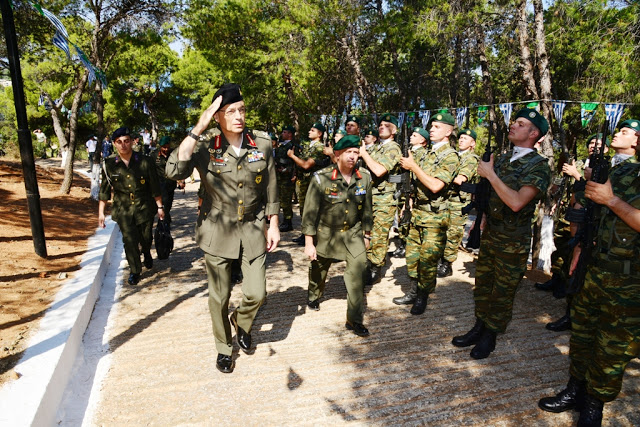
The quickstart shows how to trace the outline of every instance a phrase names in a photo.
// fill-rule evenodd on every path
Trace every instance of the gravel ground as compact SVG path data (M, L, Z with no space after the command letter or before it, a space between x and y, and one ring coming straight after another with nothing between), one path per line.
M372 335L362 339L345 330L346 296L342 275L344 264L335 264L330 271L326 294L317 313L306 309L307 261L301 248L290 241L298 232L283 233L280 247L267 257L267 302L261 309L251 332L257 350L251 356L234 349L236 368L232 374L220 374L215 367L216 354L208 311L206 277L201 251L195 246L193 227L196 215L197 184L188 184L186 193L177 192L173 213L175 248L169 260L156 261L153 269L144 273L139 286L114 286L108 322L100 320L102 348L85 348L85 354L98 354L109 363L103 374L83 373L85 394L80 405L85 425L342 425L519 425L564 426L575 424L577 413L550 414L537 409L538 398L556 393L568 381L568 333L552 333L543 326L563 313L565 303L535 289L527 279L521 284L514 306L514 317L506 334L499 336L496 351L487 359L479 361L469 358L469 349L460 349L449 344L452 337L469 329L474 322L472 292L474 256L461 252L452 277L441 279L424 315L411 317L407 307L395 306L390 300L409 286L403 260L392 258L382 282L366 290L365 322ZM640 365L637 360L628 367L624 389L618 400L605 406L605 425L620 426L640 425ZM63 410L61 425L79 425L82 418ZM237 285L232 292L231 307L240 303L241 286Z

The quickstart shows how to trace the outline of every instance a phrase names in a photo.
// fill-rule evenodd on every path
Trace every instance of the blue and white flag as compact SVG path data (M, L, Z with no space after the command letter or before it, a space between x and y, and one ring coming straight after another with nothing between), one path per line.
M499 105L500 110L504 116L505 124L508 128L510 121L510 117L512 113L513 109L513 105L510 103L504 103Z
M62 50L66 53L68 59L71 59L70 51L67 39L58 31L57 30L53 38L53 44Z
M340 128L344 128L346 124L346 121L347 117L346 113L343 113L340 120Z
M428 130L427 128L430 118L430 114L431 116L430 110L423 110L425 111L420 111L419 116L420 114L422 126L423 129Z
M41 93L39 98L38 105L39 106L43 106L45 103L45 97L43 93Z
M46 9L42 8L41 10L43 15L51 22L56 29L58 31L66 38L68 39L69 37L68 33L64 25L53 13Z
M321 115L321 116L320 120L323 125L323 126L327 126L326 122L327 116L325 115Z
M564 111L566 106L566 102L565 101L557 100L553 100L552 103L553 112L557 122L560 125L562 121Z
M59 98L54 101L54 106L58 106L62 101L62 98Z
M468 108L466 107L458 107L456 111L456 119L458 128L461 129L463 126L464 122L467 112Z
M145 101L144 100L142 105L143 109L143 113L147 115L150 115L150 110L149 110L147 105Z
M609 132L612 136L623 113L625 108L625 104L605 104L606 119L609 120Z
M400 129L403 125L405 118L405 112L399 112L398 115L398 126Z
M89 86L95 79L95 73L94 68L93 66L84 53L79 47L74 45L75 48L78 55L79 59L88 71L89 73L88 80L89 78Z
M373 115L373 119L376 126L378 126L378 117L377 113L374 113Z

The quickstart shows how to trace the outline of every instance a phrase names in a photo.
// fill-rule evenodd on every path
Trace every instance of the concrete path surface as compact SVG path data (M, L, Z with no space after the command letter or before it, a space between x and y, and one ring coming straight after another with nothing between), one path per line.
M523 280L515 302L514 317L506 334L499 336L496 351L487 359L478 362L469 357L469 350L451 346L451 338L469 329L474 321L472 291L474 258L461 252L452 277L440 280L423 316L410 316L408 307L394 305L390 300L409 286L403 260L392 258L383 282L366 289L365 323L372 335L362 339L345 330L346 293L342 276L344 263L333 265L320 312L306 310L307 262L301 247L291 242L298 232L283 233L280 247L267 257L267 301L257 317L252 334L256 349L253 356L234 350L235 372L224 375L215 369L216 356L207 304L207 287L202 255L194 241L197 195L196 183L188 184L186 194L178 191L172 213L175 248L169 259L155 262L154 268L145 272L138 286L121 285L128 272L123 261L116 272L106 277L101 297L84 340L85 345L58 419L61 425L139 426L210 425L499 425L569 426L576 422L578 413L550 414L537 409L537 399L557 393L568 380L568 333L552 333L543 326L563 313L564 301L554 299L550 294L534 290L531 282ZM637 360L629 366L620 398L605 407L605 425L622 426L640 425L640 365ZM241 285L234 287L230 306L236 307L241 298Z

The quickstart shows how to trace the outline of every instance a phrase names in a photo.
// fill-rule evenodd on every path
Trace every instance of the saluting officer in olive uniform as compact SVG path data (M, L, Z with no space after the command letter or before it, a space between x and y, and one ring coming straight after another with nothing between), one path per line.
M604 185L589 181L586 185L585 196L598 204L602 205L596 242L583 286L572 302L571 312L572 330L570 345L570 379L566 388L554 397L543 398L539 402L539 407L544 410L557 413L576 408L580 413L578 426L601 426L604 402L613 401L620 392L626 367L629 362L640 355L640 264L637 260L640 256L640 164L637 157L640 140L640 120L631 119L621 123L619 132L615 134L610 146L615 150L608 181Z
M286 153L295 148L293 137L295 133L295 128L291 126L285 126L281 134L281 139L276 148L275 155L276 172L280 199L280 206L283 212L283 221L280 227L280 231L284 232L293 230L292 221L293 214L292 203L293 194L295 189L295 163Z
M410 171L414 176L415 195L412 211L411 224L407 238L406 259L408 274L412 282L412 288L405 297L405 301L395 303L408 303L412 294L416 295L410 313L414 315L421 315L425 311L429 295L435 290L436 284L437 264L443 253L446 241L446 230L449 218L447 202L447 189L456 175L459 165L458 153L450 147L449 139L453 133L455 120L450 113L438 113L432 121L429 136L432 145L430 150L416 160L411 152L409 156L400 159L401 167Z
M331 160L323 152L325 147L322 142L322 137L326 129L319 121L310 128L308 135L311 141L307 142L302 142L299 150L296 155L296 150L291 149L286 153L295 163L297 168L296 177L296 184L301 217L303 216L304 206L306 193L313 173L327 166ZM304 233L300 237L293 239L293 241L304 246Z
M477 168L479 157L474 151L476 143L477 133L470 129L462 129L459 133L458 142L459 148L460 166L452 185L449 188L448 200L449 208L449 224L447 230L447 240L441 263L438 268L438 277L447 277L452 275L452 263L457 259L458 253L458 248L464 236L464 228L468 215L462 213L462 209L470 203L471 199L471 194L460 190L460 186L465 182L473 183L477 173Z
M319 303L324 291L327 273L331 264L336 261L346 261L346 268L344 278L347 291L347 319L345 327L360 336L366 336L370 333L363 324L363 301L364 275L366 268L366 247L369 242L373 222L372 210L371 178L369 172L355 168L359 153L360 141L356 135L346 135L334 147L337 163L314 174L308 190L302 225L305 236L305 254L310 257L308 300L308 307L314 310L319 310Z
M234 326L239 347L249 355L251 351L251 329L253 321L266 295L265 267L266 251L273 251L279 242L278 215L279 208L276 177L270 138L265 132L249 132L245 127L245 105L238 84L226 83L215 93L212 104L202 115L193 129L169 158L166 171L169 179L183 179L191 175L194 168L198 169L208 197L204 198L196 226L196 242L204 252L209 289L209 305L218 357L216 366L222 373L233 372L232 347L230 321ZM241 259L241 266L244 278L242 289L243 295L242 302L229 319L228 306L231 289L231 273L233 260ZM213 118L218 122L221 134L217 129L205 132Z
M514 145L514 149L498 157L494 165L493 154L489 162L480 161L477 174L488 179L492 188L490 195L487 224L482 236L477 264L474 292L476 323L472 329L464 335L454 337L452 343L460 348L475 345L470 354L472 358L481 359L488 357L495 347L497 333L505 331L512 315L513 302L517 288L525 272L530 249L532 221L537 201L544 196L550 182L550 169L545 158L535 152L534 145L544 137L550 128L547 120L534 109L524 108L518 112L508 134L509 139Z
M176 187L184 188L184 181L177 182L177 181L166 178L166 173L165 171L168 158L172 150L170 142L171 140L169 136L163 136L158 142L158 148L152 152L150 156L156 166L159 183L161 188L162 204L164 207L165 219L169 225L171 222L171 211Z
M402 155L401 147L393 140L397 132L398 119L392 115L387 113L382 115L378 127L380 141L376 148L370 153L363 145L360 149L360 156L371 173L373 181L373 198L374 220L371 243L367 251L367 256L370 266L369 282L373 284L380 282L382 278L381 270L385 263L389 242L389 233L394 221L397 209L397 201L393 198L397 185L401 180L399 161Z
M156 169L150 158L132 150L131 132L127 127L121 127L112 134L112 139L118 153L109 157L103 162L102 178L99 195L99 226L105 228L105 207L113 192L112 219L117 222L122 234L125 252L130 269L128 283L135 286L139 281L142 268L140 260L140 245L144 256L144 264L146 268L151 268L153 264L151 252L153 220L157 211L159 219L164 219L164 214Z

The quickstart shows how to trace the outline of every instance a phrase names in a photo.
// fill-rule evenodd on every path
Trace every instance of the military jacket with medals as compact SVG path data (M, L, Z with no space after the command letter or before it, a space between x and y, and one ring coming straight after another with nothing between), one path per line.
M278 214L279 206L274 160L272 154L271 140L267 133L258 131L251 132L244 130L241 148L238 155L217 128L204 133L196 144L194 151L190 159L182 161L178 160L178 150L174 150L169 157L166 168L167 178L175 180L184 179L190 176L194 168L198 170L207 196L203 200L196 226L196 241L200 248L208 254L233 259L238 258L241 246L250 260L263 254L266 250L266 240L265 231L267 216Z
M294 177L296 170L294 161L287 154L288 150L295 149L295 145L293 140L286 142L279 142L275 150L275 165L277 176L286 183L293 184L290 180Z
M102 171L102 177L99 195L99 200L105 201L110 200L113 192L113 204L111 210L112 219L117 222L126 218L133 218L136 224L141 224L148 221L152 221L157 212L157 206L153 198L161 195L160 187L155 166L149 157L140 153L132 152L128 167L118 154L112 155L105 159Z
M347 252L356 257L365 251L364 240L364 232L370 232L373 226L372 201L372 185L371 176L368 171L355 168L350 183L346 182L339 170L337 165L331 165L315 173L312 177L306 199L302 221L302 234L314 236L314 241L318 255L327 258L346 260Z
M392 205L396 203L393 197L401 178L401 170L399 161L402 156L402 151L400 145L396 142L392 140L383 143L378 143L375 149L370 152L371 157L380 164L389 172L381 177L372 176L373 180L373 195L376 199L376 204L387 204Z
M313 159L315 163L310 169L297 168L297 177L300 179L309 179L314 172L327 166L330 162L330 158L324 154L324 145L319 140L313 144L309 141L303 141L296 155L303 160Z

